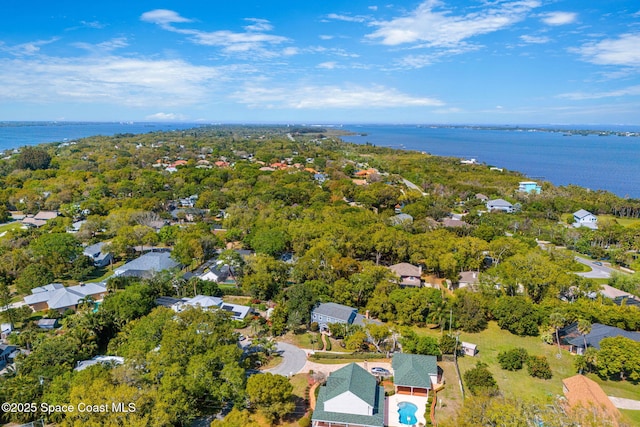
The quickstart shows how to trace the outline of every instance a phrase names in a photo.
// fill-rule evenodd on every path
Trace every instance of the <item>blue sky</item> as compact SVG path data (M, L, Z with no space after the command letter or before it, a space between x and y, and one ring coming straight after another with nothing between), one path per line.
M471 123L640 124L640 3L636 0L405 1L392 3L371 1L146 1L50 1L4 0L0 22L0 120L97 120L313 123Z

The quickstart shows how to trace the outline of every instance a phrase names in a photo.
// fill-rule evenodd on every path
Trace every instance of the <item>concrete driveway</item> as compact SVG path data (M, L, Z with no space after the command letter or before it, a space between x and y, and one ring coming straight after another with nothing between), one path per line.
M285 376L290 376L299 373L305 365L307 360L305 351L293 345L281 342L278 342L277 346L277 350L283 358L282 363L275 367L264 371L274 374L277 374Z
M577 275L588 278L602 278L606 279L610 278L612 273L616 270L610 268L606 265L604 263L601 265L594 264L594 261L584 258L577 256L576 255L575 260L591 268L593 270L588 272L576 273Z

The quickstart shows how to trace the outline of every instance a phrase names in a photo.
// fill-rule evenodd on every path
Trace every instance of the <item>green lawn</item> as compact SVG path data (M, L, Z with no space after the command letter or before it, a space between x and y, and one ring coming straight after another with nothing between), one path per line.
M15 221L13 222L5 223L0 225L0 240L4 239L6 235L4 233L15 230L19 229L22 227L22 223L18 222L19 221Z
M575 356L563 350L561 359L556 358L558 351L556 346L546 344L538 337L520 337L500 329L495 322L491 322L486 330L476 334L461 333L460 340L476 344L480 353L475 357L459 357L459 365L462 374L473 367L478 360L487 363L496 380L501 391L507 396L521 397L526 396L540 400L557 395L562 395L562 379L576 374L573 364ZM553 373L552 379L548 380L537 379L529 376L526 367L519 371L514 372L503 370L499 367L497 356L499 352L510 349L515 347L521 347L526 349L531 355L546 356ZM637 399L640 392L640 386L628 382L608 381L603 381L595 375L588 376L599 383L608 395L627 398ZM440 331L424 328L413 328L421 335L440 337Z
M635 426L640 426L640 410L620 410L620 411L626 419L627 422L631 424L628 425Z

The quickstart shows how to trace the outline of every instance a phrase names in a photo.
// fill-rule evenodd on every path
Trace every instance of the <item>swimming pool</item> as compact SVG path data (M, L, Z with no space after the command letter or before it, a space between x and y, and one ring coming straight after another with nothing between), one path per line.
M417 418L415 415L417 411L418 407L414 404L410 402L399 402L398 405L399 423L405 425L413 425L417 423Z

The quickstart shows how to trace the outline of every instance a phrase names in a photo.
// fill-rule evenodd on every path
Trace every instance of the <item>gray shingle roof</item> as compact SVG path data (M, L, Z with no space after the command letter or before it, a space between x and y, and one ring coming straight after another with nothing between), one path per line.
M583 209L580 209L573 214L574 217L581 219L593 214Z
M640 343L640 332L634 332L626 331L622 329L597 323L594 323L589 334L587 334L584 338L580 335L572 339L567 340L569 344L579 347L584 347L584 342L585 338L588 347L593 347L600 350L600 341L605 338L622 336L633 340ZM577 324L573 324L566 328L570 330L573 327L577 328Z
M400 276L421 277L421 272L420 268L411 264L407 263L399 263L388 267L391 271Z
M137 276L146 273L154 273L179 267L179 263L170 258L171 252L149 252L136 259L127 263L115 271L115 276L126 275L132 275ZM127 274L127 271L136 273L133 274Z
M437 360L435 356L417 355L411 354L397 353L393 355L392 363L392 367L394 371L394 384L401 386L408 386L426 388L431 388L431 380L430 375L437 375Z
M313 312L320 315L329 316L338 319L344 320L344 322L348 322L352 315L352 313L357 309L343 305L330 302L332 303L323 303L314 308Z

